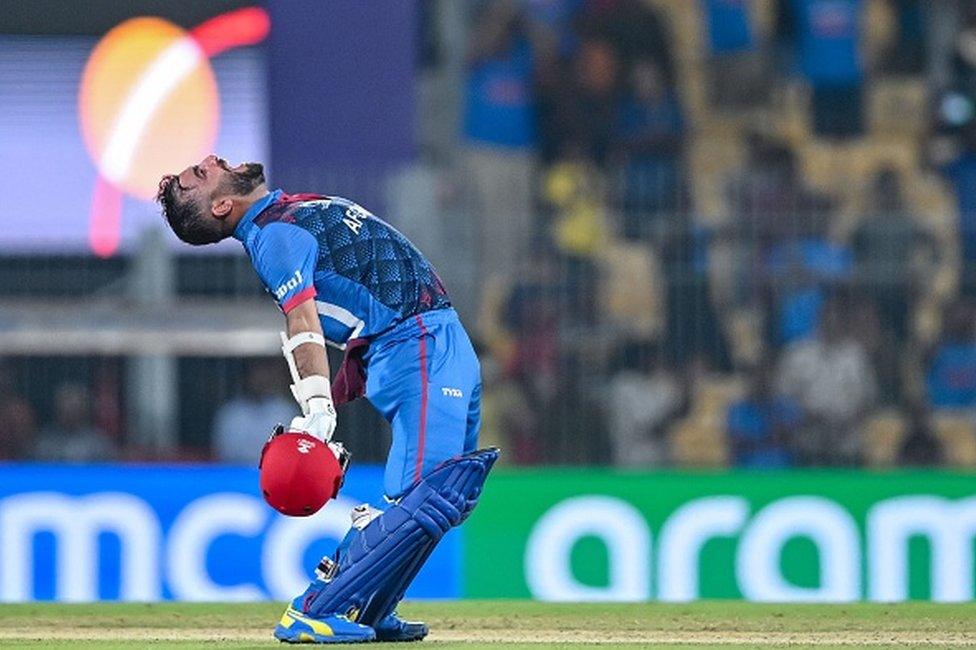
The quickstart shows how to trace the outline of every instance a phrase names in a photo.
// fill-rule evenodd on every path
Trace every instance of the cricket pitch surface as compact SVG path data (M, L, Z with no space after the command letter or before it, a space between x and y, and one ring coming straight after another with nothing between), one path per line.
M490 601L414 602L403 604L398 611L407 618L427 621L431 635L416 648L563 648L900 648L909 647L976 648L976 603L946 605L929 603L825 605L767 605L716 601L685 604L561 604L494 600ZM103 604L34 604L0 605L0 647L128 648L286 648L272 637L271 631L284 609L284 604L183 604Z

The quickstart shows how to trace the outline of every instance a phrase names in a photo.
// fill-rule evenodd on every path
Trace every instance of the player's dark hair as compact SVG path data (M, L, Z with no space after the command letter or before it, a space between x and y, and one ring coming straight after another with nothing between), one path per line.
M170 227L180 240L191 245L204 245L218 242L225 237L219 221L215 219L208 220L199 202L190 197L180 196L181 192L177 178L173 175L167 175L161 180L156 198Z

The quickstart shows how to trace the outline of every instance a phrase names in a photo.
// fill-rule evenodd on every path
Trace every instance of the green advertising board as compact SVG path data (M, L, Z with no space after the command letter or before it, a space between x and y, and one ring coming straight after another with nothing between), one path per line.
M871 473L824 471L750 473L634 473L579 469L522 471L498 469L489 480L480 505L465 527L465 596L475 598L534 598L546 600L649 600L684 601L702 598L741 598L758 601L799 602L899 601L913 599L960 601L976 599L976 474L923 472Z

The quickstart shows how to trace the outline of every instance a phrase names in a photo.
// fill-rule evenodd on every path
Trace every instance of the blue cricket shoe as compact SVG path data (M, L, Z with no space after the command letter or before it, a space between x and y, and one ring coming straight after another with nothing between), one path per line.
M334 570L334 562L324 557L316 571L317 578L311 582L304 592L291 601L274 631L274 636L281 641L292 643L354 643L367 642L376 640L376 634L372 627L354 622L347 615L335 614L318 617L306 613L307 605L325 585L326 571Z
M373 627L375 631L377 641L392 642L402 642L419 641L426 637L429 629L425 623L404 621L395 612L388 615L376 623Z
M357 643L377 640L373 628L353 622L343 615L332 615L324 617L312 617L303 613L290 604L274 630L274 636L281 641L291 643Z

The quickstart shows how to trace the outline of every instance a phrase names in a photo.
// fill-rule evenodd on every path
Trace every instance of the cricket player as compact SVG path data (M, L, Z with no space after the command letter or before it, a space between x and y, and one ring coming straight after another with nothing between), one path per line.
M274 632L278 639L290 642L410 641L426 637L427 625L400 620L393 609L443 534L466 519L475 505L498 450L476 450L480 416L480 366L469 339L433 266L401 233L354 202L339 197L269 191L260 163L247 163L234 167L212 154L199 163L161 180L157 197L167 222L180 240L192 245L206 245L232 236L242 243L258 275L286 317L282 348L293 377L292 391L301 411L278 441L296 435L295 462L317 441L331 446L336 423L336 404L364 395L392 425L392 443L384 471L385 504L359 506L352 512L353 526L333 557L323 558L308 589L291 602ZM325 344L345 349L345 359L332 384Z

